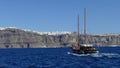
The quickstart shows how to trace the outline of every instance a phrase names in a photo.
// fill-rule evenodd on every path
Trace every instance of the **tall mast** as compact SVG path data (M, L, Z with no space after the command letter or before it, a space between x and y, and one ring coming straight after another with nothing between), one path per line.
M80 38L79 33L79 14L78 17L78 37L77 42L79 47L79 36Z
M84 35L85 41L84 39L84 44L87 44L87 39L86 28L86 8L84 8Z

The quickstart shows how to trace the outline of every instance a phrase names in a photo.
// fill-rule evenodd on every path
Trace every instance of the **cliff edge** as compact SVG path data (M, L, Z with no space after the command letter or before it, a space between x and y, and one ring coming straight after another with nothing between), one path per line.
M75 44L77 41L77 33L73 32L72 33L66 32L62 33L56 32L58 33L51 33L51 31L48 35L48 33L43 33L31 31L24 30L16 28L3 28L5 29L0 29L0 48L32 48L47 47L68 47L72 45L70 44ZM106 35L102 34L104 35L88 35L88 43L92 44L96 44L101 46L108 45L120 45L120 36L118 33L117 35L111 34ZM79 38L80 43L85 43L83 42L84 40L84 35L80 35L80 40Z

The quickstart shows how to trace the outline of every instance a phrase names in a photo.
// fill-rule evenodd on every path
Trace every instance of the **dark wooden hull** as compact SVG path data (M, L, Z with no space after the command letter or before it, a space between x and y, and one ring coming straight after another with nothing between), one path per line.
M73 53L80 54L87 54L98 53L98 50L92 47L90 48L83 47L77 50L75 49L71 49L73 50Z
M89 51L77 50L73 50L73 53L80 54L89 54L98 53L98 51Z

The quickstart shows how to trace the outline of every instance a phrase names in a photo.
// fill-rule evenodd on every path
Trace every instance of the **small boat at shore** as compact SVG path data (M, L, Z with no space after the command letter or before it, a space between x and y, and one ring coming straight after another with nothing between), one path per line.
M94 49L93 44L88 44L87 40L86 27L86 8L84 8L84 43L82 44L80 44L79 40L80 36L79 31L79 15L78 18L78 34L77 41L77 45L72 45L72 47L73 53L80 54L89 54L98 53L99 52L95 47Z

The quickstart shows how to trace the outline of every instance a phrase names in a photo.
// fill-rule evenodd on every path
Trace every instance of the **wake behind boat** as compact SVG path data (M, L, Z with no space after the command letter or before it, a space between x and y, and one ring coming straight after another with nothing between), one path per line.
M95 48L94 48L92 44L88 44L87 41L86 27L86 8L84 8L84 35L85 41L84 39L84 44L80 44L79 41L80 36L78 35L80 35L79 32L79 15L78 18L78 34L77 45L72 45L72 47L73 53L80 54L89 54L98 53L98 50Z

